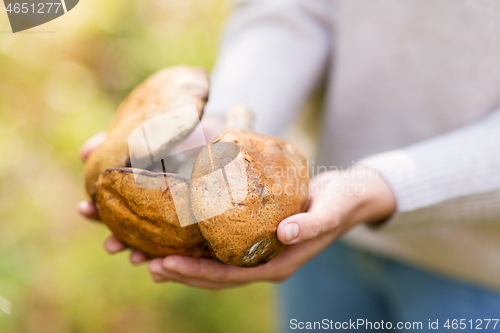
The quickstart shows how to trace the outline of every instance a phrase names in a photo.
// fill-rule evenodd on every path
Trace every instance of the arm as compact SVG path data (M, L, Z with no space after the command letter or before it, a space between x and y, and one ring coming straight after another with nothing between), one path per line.
M221 116L235 103L244 103L255 113L255 131L275 135L292 119L325 73L330 53L331 41L329 22L332 11L327 0L252 0L239 2L243 4L229 19L219 58L212 75L211 92L209 101L205 110L206 114Z
M330 41L329 17L331 13L328 0L245 0L240 2L242 6L234 13L228 23L221 53L212 78L210 100L205 109L205 116L202 121L204 128L218 134L222 127L222 120L226 111L234 104L240 102L249 106L256 115L255 130L276 135L293 117L323 75L329 57ZM84 162L92 150L104 140L104 133L89 140L82 148L81 155ZM89 202L82 202L77 206L81 214L92 219L100 219L95 206ZM106 250L111 253L117 253L127 247L115 237L111 235L104 244ZM134 250L131 255L131 262L139 263L147 259L144 254ZM208 134L210 139L216 135Z
M310 185L311 204L308 212L292 216L282 221L277 230L280 241L291 246L266 265L248 269L223 265L206 259L197 259L175 256L153 260L149 267L155 281L175 281L194 286L215 289L233 286L255 281L283 281L293 274L296 270L351 228L366 222L381 222L393 215L393 219L382 227L390 228L418 223L498 223L500 210L500 109L481 121L453 132L399 150L370 157L360 162L358 166L347 172L327 172L313 179ZM399 206L396 215L396 202Z
M500 108L480 121L461 129L402 149L374 156L358 162L376 169L385 180L389 183L395 194L398 204L397 212L385 227L393 228L425 223L442 224L465 223L498 223L500 215Z
M234 103L241 102L253 109L256 114L256 131L277 134L286 123L282 119L290 120L322 76L329 56L330 44L329 29L325 26L322 16L331 13L324 0L254 0L238 11L230 24L231 32L227 34L225 46L214 74L209 106L205 109L208 116L222 115ZM221 264L211 259L187 257L172 255L162 259L155 259L150 262L149 269L156 282L174 281L193 286L214 289L229 287L257 281L283 281L350 228L361 222L384 219L391 214L395 207L391 191L383 180L369 175L363 179L354 174L330 173L311 181L311 202L308 212L289 217L280 223L277 234L280 241L290 246L268 264L249 269ZM112 254L124 249L125 245L112 236L105 242L105 248ZM138 263L148 259L138 251L132 251L131 262ZM366 195L351 195L352 187L359 184L366 188ZM90 212L86 205L81 211Z

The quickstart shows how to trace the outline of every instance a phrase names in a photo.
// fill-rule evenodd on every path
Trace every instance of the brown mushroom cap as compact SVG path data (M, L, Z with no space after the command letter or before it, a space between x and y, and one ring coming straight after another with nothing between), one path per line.
M203 109L208 97L209 87L209 80L206 71L200 68L194 68L186 66L178 66L165 69L153 75L131 92L120 106L112 123L107 132L107 140L93 151L86 163L85 178L87 191L91 198L95 198L97 177L107 169L126 166L129 162L129 154L128 139L133 130L148 120L170 111L194 104L201 120ZM167 150L186 137L191 131L182 133L164 149Z
M198 155L193 171L190 189L191 206L201 234L210 246L213 256L222 263L245 267L253 267L266 263L281 252L285 247L277 238L276 232L278 224L287 217L306 211L308 204L308 190L309 174L304 156L296 146L283 140L257 133L245 131L228 131L218 137Z
M109 169L99 176L97 187L97 195L96 200L100 215L115 236L130 246L146 253L152 257L166 256L172 254L188 255L197 257L202 255L205 247L205 242L194 224L182 227L179 222L177 211L190 212L188 191L189 181L182 176L144 171L139 175L138 180L134 179L133 170L129 168ZM171 181L185 184L185 194L177 187L173 190L169 187L165 177L171 177ZM172 198L175 194L176 200L175 205Z

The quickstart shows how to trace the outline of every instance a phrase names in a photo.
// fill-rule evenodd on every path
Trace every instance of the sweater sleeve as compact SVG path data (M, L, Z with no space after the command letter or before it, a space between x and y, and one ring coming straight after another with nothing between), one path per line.
M397 213L384 225L388 228L428 224L487 223L500 223L500 108L478 122L438 137L418 143L402 149L384 153L364 159L357 163L377 169L380 176L384 178L393 189L398 205Z
M330 52L330 37L329 18L332 14L328 0L247 0L239 1L240 5L229 19L223 39L220 54L212 75L212 83L209 101L205 110L206 114L223 116L230 106L240 102L246 104L255 114L254 131L275 135L278 135L286 124L292 120L320 80L325 72Z

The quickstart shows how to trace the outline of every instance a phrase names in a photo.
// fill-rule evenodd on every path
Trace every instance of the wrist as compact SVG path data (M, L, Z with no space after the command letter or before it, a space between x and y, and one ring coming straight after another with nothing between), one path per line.
M355 209L352 214L353 224L366 223L375 226L382 224L391 217L397 208L397 202L392 189L386 181L377 171L365 166L358 166L353 169L353 176L357 184L356 201Z

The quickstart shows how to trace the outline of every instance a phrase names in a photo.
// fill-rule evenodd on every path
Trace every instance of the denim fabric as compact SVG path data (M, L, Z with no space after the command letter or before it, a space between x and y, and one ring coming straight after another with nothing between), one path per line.
M479 322L480 319L500 319L500 293L416 268L406 264L357 249L340 241L332 245L302 268L280 287L282 314L281 324L285 332L307 331L307 332L335 330L335 323L350 323L364 320L375 326L360 325L356 331L367 332L473 332L478 325L485 330L487 321ZM375 329L377 323L391 321L393 329ZM460 326L460 318L467 328L452 330L453 319L457 319L456 324ZM500 332L500 322L493 331L495 322L491 321L487 331ZM320 322L323 328L317 323L316 329L306 329L307 322ZM438 330L429 330L429 320L434 323L438 320ZM398 330L395 326L400 322L411 326ZM447 329L445 325L448 318L451 328ZM415 323L422 322L422 330L418 327ZM353 326L349 326L349 330L353 331ZM328 326L323 320L328 320ZM298 323L303 322L304 327Z

